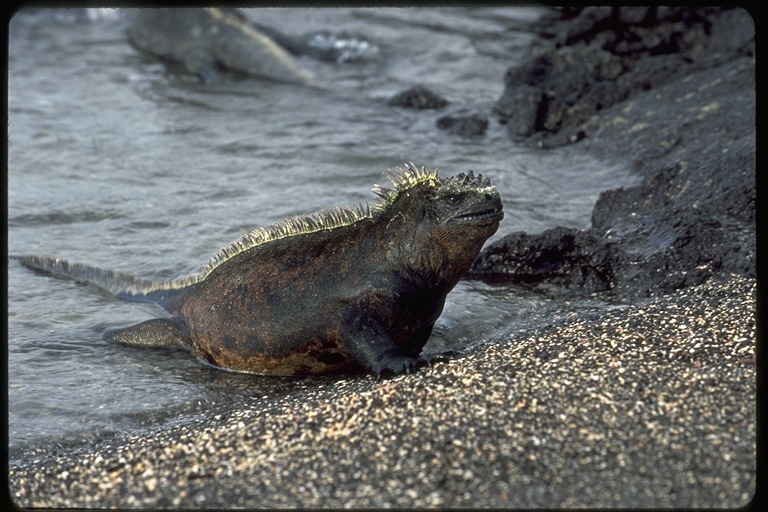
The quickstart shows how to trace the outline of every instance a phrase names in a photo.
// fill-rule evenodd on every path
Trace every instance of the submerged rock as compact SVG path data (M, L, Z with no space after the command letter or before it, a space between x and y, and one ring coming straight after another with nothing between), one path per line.
M439 118L436 122L437 128L449 131L458 135L466 137L480 136L485 134L489 123L487 117L477 114L458 116L447 115Z
M437 109L442 108L448 105L448 101L444 98L426 87L422 85L416 85L391 97L388 103L391 106L395 106L418 109Z

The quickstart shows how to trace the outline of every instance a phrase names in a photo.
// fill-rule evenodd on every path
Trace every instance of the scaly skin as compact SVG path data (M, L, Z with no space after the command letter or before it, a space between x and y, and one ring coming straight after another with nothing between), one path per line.
M316 214L309 223L305 217L247 235L219 253L201 275L162 284L49 258L19 257L26 267L93 283L125 299L159 302L172 316L105 333L106 338L131 345L154 346L184 345L209 364L235 371L276 375L319 374L365 370L381 375L412 371L421 361L420 353L442 311L447 293L455 286L479 252L484 242L496 231L503 214L499 194L489 181L471 172L442 180L434 172L410 165L393 173L394 190L374 189L385 201L373 209L335 210L336 214Z

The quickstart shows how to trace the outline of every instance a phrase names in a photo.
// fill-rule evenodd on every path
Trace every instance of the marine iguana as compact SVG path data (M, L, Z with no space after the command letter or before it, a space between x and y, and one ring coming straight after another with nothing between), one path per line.
M33 256L14 257L30 269L95 285L126 300L157 302L171 315L167 318L152 319L130 327L105 331L104 338L134 346L177 346L187 348L205 362L228 370L273 375L320 374L364 369L380 375L409 372L425 360L419 355L442 311L447 294L455 286L479 252L484 242L495 233L504 214L499 194L488 178L472 171L441 179L436 171L410 164L388 173L393 189L376 185L373 190L381 199L378 203L336 208L293 218L252 231L218 252L199 274L161 283L58 259Z
M278 81L323 88L307 71L299 67L292 55L298 52L296 44L286 36L273 29L251 23L238 10L225 8L158 8L154 9L137 9L132 14L128 33L129 41L136 48L172 63L180 64L185 71L199 76L207 82L217 81L221 68Z

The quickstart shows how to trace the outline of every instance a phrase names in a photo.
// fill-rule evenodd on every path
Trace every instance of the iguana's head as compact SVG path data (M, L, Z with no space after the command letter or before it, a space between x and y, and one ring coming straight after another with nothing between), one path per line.
M503 217L503 208L499 194L495 187L491 185L490 180L471 171L442 180L436 186L425 189L425 216L434 224L434 228L440 231L444 237L451 239L482 238L483 242L496 232L500 221Z
M499 193L488 179L471 171L443 179L439 178L436 171L418 169L411 164L392 178L396 191L379 188L374 190L386 200L381 210L386 211L390 228L398 231L402 240L392 252L401 260L406 260L411 268L423 268L440 275L441 279L456 280L463 274L479 252L486 240L495 233L503 216L503 209Z

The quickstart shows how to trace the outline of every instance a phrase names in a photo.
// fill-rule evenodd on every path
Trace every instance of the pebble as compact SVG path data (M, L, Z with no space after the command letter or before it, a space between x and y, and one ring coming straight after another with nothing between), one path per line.
M756 452L756 279L732 276L678 292L571 320L566 323L487 344L466 355L410 374L380 381L370 376L300 379L291 393L278 397L256 397L236 409L211 411L190 421L40 456L9 469L10 496L20 508L165 508L360 507L569 508L742 507L755 494Z

